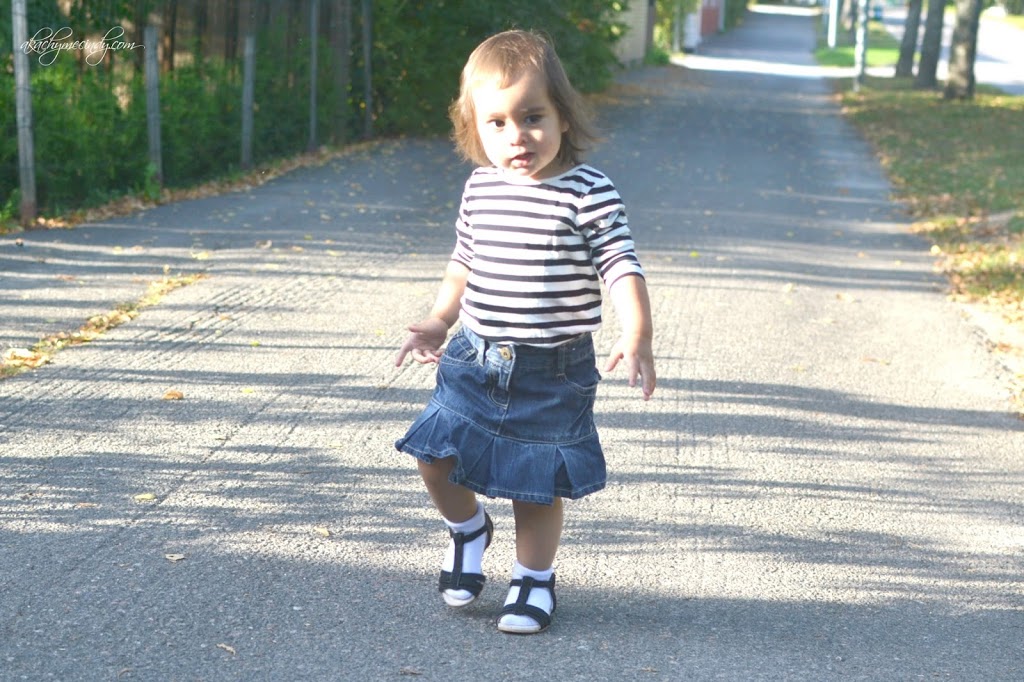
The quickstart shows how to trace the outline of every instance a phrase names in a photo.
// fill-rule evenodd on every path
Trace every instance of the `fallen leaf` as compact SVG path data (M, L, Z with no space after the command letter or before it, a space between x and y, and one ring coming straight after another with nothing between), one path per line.
M3 356L3 364L19 367L26 367L32 369L39 367L50 362L50 358L48 354L27 349L19 348L11 348L6 351Z
M318 527L313 530L318 534L325 538L328 538L332 535L329 529L325 527Z
M156 495L153 493L141 493L133 496L133 500L137 502L145 502L152 501L156 500Z
M178 390L167 390L163 396L163 400L180 400L184 399L184 393Z
M217 643L217 647L233 655L237 653L235 649L229 645L225 643Z
M399 669L399 674L405 676L418 676L423 674L422 671L412 667L403 667Z
M783 292L786 293L791 293L795 290L795 285L792 283L787 283L783 288Z
M855 297L847 293L840 293L836 295L837 299L844 302L851 303L856 301Z
M185 559L185 555L181 554L165 554L165 559L173 563L181 561Z

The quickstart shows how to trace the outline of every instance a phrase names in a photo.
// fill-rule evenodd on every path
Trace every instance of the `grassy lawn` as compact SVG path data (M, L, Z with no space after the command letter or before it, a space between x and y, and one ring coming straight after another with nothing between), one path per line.
M896 198L904 203L915 222L914 229L933 241L932 249L948 276L952 295L962 301L983 305L1024 330L1024 124L1024 97L1007 96L992 88L981 86L972 102L944 101L941 92L913 89L912 79L868 78L855 93L849 80L838 84L843 111L876 150L896 190ZM895 64L899 48L891 37L871 35L869 52L879 45L877 65ZM821 61L845 59L847 45L837 50L818 52ZM852 55L844 62L828 62L852 65Z

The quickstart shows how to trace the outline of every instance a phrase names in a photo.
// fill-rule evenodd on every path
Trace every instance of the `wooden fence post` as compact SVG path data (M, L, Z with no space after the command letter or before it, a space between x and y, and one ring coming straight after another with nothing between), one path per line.
M34 222L37 214L37 206L32 121L30 70L27 51L22 47L27 41L27 21L25 0L12 0L12 8L14 65L15 73L17 142L19 159L19 179L21 195L20 206L20 221L23 226L27 226Z
M157 30L155 26L147 24L144 30L145 60L145 78L149 161L150 165L147 174L153 173L152 181L162 188L164 180L162 164L162 150L159 81L159 71Z

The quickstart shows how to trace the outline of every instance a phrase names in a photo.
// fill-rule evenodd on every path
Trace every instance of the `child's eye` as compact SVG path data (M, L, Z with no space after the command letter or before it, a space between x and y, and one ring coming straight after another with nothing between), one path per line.
M494 129L501 130L504 125L504 121L497 119L492 119L487 122L487 126Z
M542 119L542 115L538 114L532 114L534 115L529 115L525 118L525 122L529 125L535 125L539 124Z

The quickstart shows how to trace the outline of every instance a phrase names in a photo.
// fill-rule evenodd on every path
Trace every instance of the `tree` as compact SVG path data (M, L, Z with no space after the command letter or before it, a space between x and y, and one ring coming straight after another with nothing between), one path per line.
M895 77L912 77L914 61L917 48L920 21L923 5L923 0L909 0L907 12L897 65L896 64Z
M937 88L937 69L940 56L944 15L945 0L928 0L928 10L917 73L914 84L918 88Z
M983 6L983 0L957 0L957 19L950 51L949 75L944 92L944 99L973 99L975 87L974 65L976 57L978 32L980 17Z

